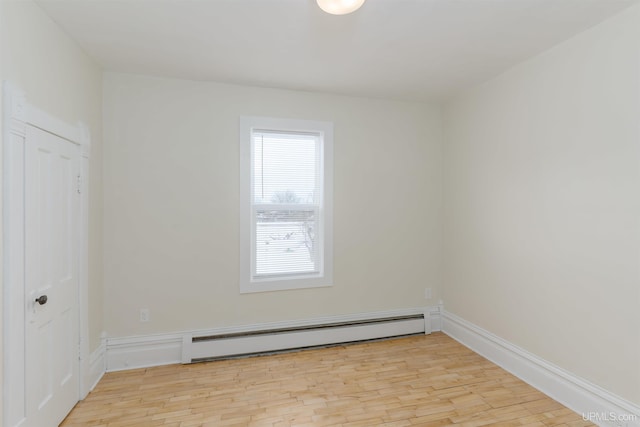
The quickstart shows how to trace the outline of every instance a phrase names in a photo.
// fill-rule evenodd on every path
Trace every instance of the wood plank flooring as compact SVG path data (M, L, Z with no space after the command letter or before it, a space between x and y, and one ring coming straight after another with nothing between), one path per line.
M268 356L185 365L174 365L106 374L91 394L78 404L63 423L62 427L199 426L205 427L216 426L398 426L591 426L579 416L440 332L435 334Z

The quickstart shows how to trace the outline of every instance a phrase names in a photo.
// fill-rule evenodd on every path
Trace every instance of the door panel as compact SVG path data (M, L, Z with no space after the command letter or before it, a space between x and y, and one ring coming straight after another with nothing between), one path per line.
M28 125L26 138L25 165L25 258L26 306L27 426L53 427L59 424L78 401L79 397L78 265L79 229L79 195L77 189L80 161L78 145ZM36 300L46 294L46 302Z

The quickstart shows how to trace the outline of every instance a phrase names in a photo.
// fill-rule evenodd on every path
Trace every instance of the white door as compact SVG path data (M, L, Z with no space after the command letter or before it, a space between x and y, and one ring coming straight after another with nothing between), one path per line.
M26 395L26 427L53 427L59 424L79 400L79 313L78 309L79 289L78 259L79 251L79 216L80 200L78 186L80 163L79 147L73 143L29 125L26 132L25 155L25 251L26 329L25 345Z

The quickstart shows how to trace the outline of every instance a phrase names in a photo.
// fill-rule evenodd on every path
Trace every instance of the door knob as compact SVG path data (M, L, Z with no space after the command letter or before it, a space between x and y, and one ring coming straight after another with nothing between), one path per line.
M48 299L47 295L43 295L38 298L35 299L35 302L40 303L38 304L43 305L47 303Z

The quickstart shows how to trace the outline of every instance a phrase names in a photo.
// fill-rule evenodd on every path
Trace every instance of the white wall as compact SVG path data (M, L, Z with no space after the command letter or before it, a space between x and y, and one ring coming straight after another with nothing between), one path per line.
M102 163L101 152L102 126L101 107L102 71L36 4L29 0L2 1L3 12L1 24L2 44L2 78L11 82L24 91L28 102L52 115L74 125L80 120L89 126L92 140L90 166L90 190L89 229L90 248L89 259L89 304L90 350L97 348L100 343L103 316L102 293L102 200L101 183Z
M640 125L640 6L636 6L449 102L445 114L444 175L444 300L446 309L533 353L632 402L640 403Z
M423 306L436 302L424 300L424 287L433 287L434 301L439 297L441 232L440 228L441 180L440 116L438 108L423 104L388 101L106 73L104 88L104 141L105 326L109 336L115 337L216 327ZM239 295L239 116L249 115L333 121L335 127L334 156L334 287ZM150 308L151 322L139 323L139 308Z

